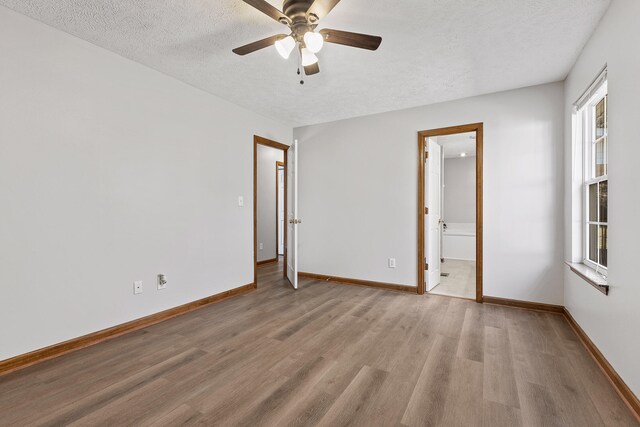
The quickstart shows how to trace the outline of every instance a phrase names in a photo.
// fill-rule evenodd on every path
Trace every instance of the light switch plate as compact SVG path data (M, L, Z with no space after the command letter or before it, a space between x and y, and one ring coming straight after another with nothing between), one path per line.
M389 258L388 261L388 267L391 268L396 268L396 259L394 258Z
M141 294L143 291L143 282L141 281L135 281L134 284L134 294Z
M238 199L238 205L239 207L243 207L244 205L244 200L243 196L239 196Z

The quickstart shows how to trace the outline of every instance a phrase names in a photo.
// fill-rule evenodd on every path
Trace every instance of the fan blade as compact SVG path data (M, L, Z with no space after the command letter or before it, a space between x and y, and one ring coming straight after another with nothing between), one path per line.
M304 69L306 75L309 76L319 73L320 71L318 62L315 62L317 63L307 66L305 66Z
M330 13L333 8L338 4L340 0L315 0L308 10L307 15L311 14L316 15L318 19L321 19Z
M287 35L279 34L249 44L233 49L233 52L237 54L242 56L273 45L278 40L287 37Z
M362 34L336 30L330 29L322 29L320 32L323 36L326 42L370 50L377 50L382 41L381 37Z
M280 11L270 4L264 0L243 0L248 4L262 12L273 19L288 26L291 22L290 19Z

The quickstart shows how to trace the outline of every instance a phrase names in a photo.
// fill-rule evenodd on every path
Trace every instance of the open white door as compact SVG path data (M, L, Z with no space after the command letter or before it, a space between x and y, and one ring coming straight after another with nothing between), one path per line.
M278 189L278 207L277 205L278 212L277 214L278 240L277 244L278 248L278 256L283 255L284 253L285 242L284 241L284 227L286 227L286 213L284 207L284 195L285 187L284 183L285 179L284 174L284 167L279 165L277 169Z
M289 190L287 220L288 231L287 238L287 276L294 289L298 289L298 267L297 263L298 257L298 236L297 229L300 222L298 218L298 181L297 177L298 173L298 141L296 139L287 151L288 172L288 184Z
M426 198L428 211L427 215L427 235L425 241L427 245L426 251L428 268L427 275L427 291L430 291L440 283L441 271L441 234L440 232L442 211L441 184L441 158L442 148L434 138L427 138L427 148L428 156L426 168L427 185L428 193Z

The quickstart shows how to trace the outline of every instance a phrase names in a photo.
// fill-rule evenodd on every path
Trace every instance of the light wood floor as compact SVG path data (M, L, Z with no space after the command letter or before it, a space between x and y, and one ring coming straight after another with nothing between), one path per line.
M460 426L597 426L638 425L561 316L481 304L465 300L431 295L423 297L375 289L303 280L299 291L293 291L282 279L278 265L260 268L259 290L0 378L0 425L224 425L420 426L427 425Z

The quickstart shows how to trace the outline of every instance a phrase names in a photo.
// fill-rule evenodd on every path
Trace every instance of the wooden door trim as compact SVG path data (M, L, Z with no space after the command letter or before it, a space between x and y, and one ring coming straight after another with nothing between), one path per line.
M418 294L423 295L425 291L425 242L424 238L425 228L425 187L424 182L425 178L426 144L426 138L430 137L450 135L471 132L476 132L476 302L483 303L483 122L471 124L420 131L418 133L418 233Z
M256 287L258 286L257 273L258 266L257 255L257 167L257 146L262 145L278 149L283 151L284 167L284 208L286 214L288 203L288 162L287 155L289 146L269 139L254 135L253 142L253 243L254 277L253 281ZM284 242L283 273L283 277L287 278L287 228L285 225L283 236ZM277 181L277 172L276 174L276 183ZM277 247L276 249L277 256ZM276 207L277 210L277 202ZM277 238L276 245L277 246Z
M280 226L278 219L279 213L278 205L279 203L279 186L278 172L280 167L282 167L286 174L286 169L284 169L285 164L284 162L276 161L276 175L275 179L276 183L276 261L279 256L279 247L278 243L279 239L279 233L278 233ZM284 241L283 242L283 253L284 251ZM282 238L284 239L284 233ZM286 156L286 150L285 153ZM286 210L285 213L286 215Z

